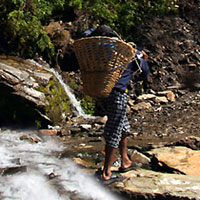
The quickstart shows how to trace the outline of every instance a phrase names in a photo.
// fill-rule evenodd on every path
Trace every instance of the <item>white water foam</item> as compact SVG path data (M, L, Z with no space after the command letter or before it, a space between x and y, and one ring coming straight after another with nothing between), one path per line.
M91 175L85 173L78 168L71 159L59 159L59 154L63 151L64 147L61 142L56 140L49 136L43 136L42 141L34 144L32 144L27 141L20 140L21 135L33 135L38 133L35 131L15 131L7 130L0 133L0 164L1 168L26 166L27 170L24 172L20 172L7 175L1 176L0 181L0 199L9 200L15 199L22 200L41 200L39 199L48 200L64 200L71 199L70 194L74 193L80 195L83 199L104 200L117 200L117 197L112 194L98 183ZM49 180L47 175L51 173L55 173L56 178ZM55 183L50 181L58 181ZM19 163L16 162L17 159Z

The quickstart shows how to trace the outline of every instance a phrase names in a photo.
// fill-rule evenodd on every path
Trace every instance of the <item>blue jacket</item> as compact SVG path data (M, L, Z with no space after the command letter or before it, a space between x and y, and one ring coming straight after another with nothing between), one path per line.
M126 69L123 73L119 80L118 81L115 85L115 88L118 88L125 91L129 83L133 76L133 74L139 72L139 69L137 64L135 60L136 59L142 70L139 75L142 80L146 81L148 76L150 73L149 65L148 64L140 55L141 55L141 51L137 50L136 53L136 57L130 62L129 63Z

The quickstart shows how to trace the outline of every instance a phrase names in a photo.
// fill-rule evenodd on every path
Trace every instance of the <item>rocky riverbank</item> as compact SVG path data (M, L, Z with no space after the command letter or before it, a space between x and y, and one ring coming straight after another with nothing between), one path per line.
M34 130L21 130L1 129L1 158L2 156L1 166L2 186L8 188L1 192L2 197L8 196L9 186L5 186L5 178L8 182L14 180L12 187L14 189L18 188L18 193L9 193L9 195L15 197L23 191L29 191L32 196L35 190L39 190L39 188L31 189L27 187L23 186L24 182L31 186L30 179L24 180L28 175L32 177L36 185L41 185L45 191L49 191L55 199L59 198L80 199L88 199L92 196L99 200L105 198L110 199L157 199L199 199L199 163L198 159L200 152L200 137L182 135L181 139L172 140L173 143L166 140L154 141L149 139L149 143L146 143L145 137L143 141L140 136L132 135L129 139L128 151L131 158L138 167L134 170L123 174L125 178L122 182L117 182L107 187L102 187L95 178L94 174L97 169L102 167L104 158L104 141L102 135L105 118L98 118L100 119L86 120L74 119L74 123L66 125L66 128L52 127L48 129ZM96 194L90 193L92 187L91 184L99 189L103 192ZM115 172L120 165L120 160L116 160L112 168ZM71 172L71 165L75 171ZM80 125L75 126L75 121ZM112 197L113 193L118 196ZM105 189L109 193L104 193ZM40 198L35 196L35 199Z

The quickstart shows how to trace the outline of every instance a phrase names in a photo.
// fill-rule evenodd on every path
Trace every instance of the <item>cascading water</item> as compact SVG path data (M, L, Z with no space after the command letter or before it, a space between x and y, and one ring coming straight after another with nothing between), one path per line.
M65 84L65 82L63 80L61 75L56 71L52 68L44 67L46 66L41 65L33 60L29 60L33 63L41 68L42 68L54 74L54 75L58 80L64 89L70 100L70 101L74 108L77 112L77 116L83 116L85 118L93 118L92 116L88 115L86 115L81 106L79 100L78 102L76 98L75 97L75 96L71 91L69 86Z
M118 198L103 187L91 176L82 171L69 159L60 159L59 156L65 148L59 140L50 136L39 135L38 131L17 131L5 130L0 133L0 164L1 168L0 189L0 199L9 200L19 199L20 200L41 200L39 199L48 200L66 200L70 199L85 200L117 200ZM27 140L20 140L25 135L33 137L38 136L41 140L37 143L31 143ZM6 173L7 169L15 167L22 167L20 166L26 167L26 170L10 173ZM49 174L55 174L54 178L49 178Z
M80 102L78 101L77 100L74 95L70 90L69 86L65 84L61 76L58 72L51 68L52 69L47 69L51 72L52 72L59 81L62 86L65 90L65 91L67 94L73 106L77 111L78 116L88 117L84 112L81 106L80 107Z

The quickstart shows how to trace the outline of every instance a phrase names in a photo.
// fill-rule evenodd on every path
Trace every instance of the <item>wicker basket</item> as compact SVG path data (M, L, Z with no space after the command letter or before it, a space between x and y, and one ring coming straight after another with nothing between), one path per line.
M74 42L74 49L80 68L84 91L87 95L95 97L107 97L111 91L117 81L120 77L130 61L135 55L135 49L130 45L121 40L116 39L108 37L96 36L98 37L91 37L79 39Z

